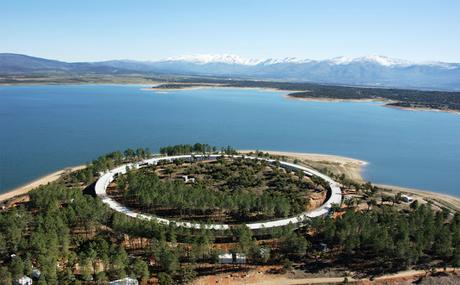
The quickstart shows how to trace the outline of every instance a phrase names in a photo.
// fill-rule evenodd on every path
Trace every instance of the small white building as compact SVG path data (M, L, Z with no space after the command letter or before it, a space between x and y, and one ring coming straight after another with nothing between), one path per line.
M139 283L137 279L129 278L124 278L122 279L111 281L110 280L109 285L138 285Z
M183 175L182 178L184 181L184 183L193 183L195 182L195 178L194 177L190 177L187 175Z
M227 253L223 254L220 254L218 257L219 263L222 264L242 264L246 263L246 257L244 254L236 253Z
M18 279L13 282L14 285L32 285L32 280L31 278L27 276L24 276Z
M401 196L401 200L406 203L410 203L413 202L414 199L411 197L407 195L403 194Z

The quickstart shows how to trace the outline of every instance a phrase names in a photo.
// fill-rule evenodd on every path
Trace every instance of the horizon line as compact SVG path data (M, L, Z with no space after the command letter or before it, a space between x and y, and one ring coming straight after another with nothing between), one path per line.
M254 57L247 57L232 53L206 53L184 54L175 56L171 56L154 59L136 59L123 57L106 59L90 60L70 60L37 55L33 55L24 53L12 52L0 52L0 54L7 54L25 56L36 58L58 61L68 63L80 63L84 62L93 63L109 61L124 61L147 62L155 62L179 60L188 61L193 61L193 58L198 58L207 56L212 57L234 57L244 61L253 62L256 64L263 63L264 61L275 60L285 60L289 59L301 61L314 61L318 62L338 60L342 59L350 62L359 59L365 59L380 58L404 62L408 64L426 64L435 63L456 64L460 63L456 61L428 60L412 60L396 57L392 57L384 55L372 54L357 56L352 56L342 55L318 59L313 58L293 56L273 57L256 58ZM191 58L188 60L185 58Z

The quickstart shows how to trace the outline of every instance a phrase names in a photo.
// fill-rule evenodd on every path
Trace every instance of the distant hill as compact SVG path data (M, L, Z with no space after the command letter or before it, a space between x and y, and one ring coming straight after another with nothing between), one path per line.
M70 71L70 64L63 62L57 61L17 54L3 53L0 56L0 73L27 73L31 72L52 71Z
M58 73L71 74L86 73L115 74L121 74L137 72L134 70L128 70L121 67L119 68L111 66L102 62L91 62L69 63L60 61L28 56L26 55L6 53L0 53L0 74L10 75L19 74L23 75L25 74L48 73Z
M87 74L105 74L180 75L213 76L229 78L305 82L384 87L460 90L460 64L439 62L417 63L380 56L372 56L356 58L339 57L327 60L313 60L292 58L259 60L247 59L232 55L208 55L175 57L157 61L145 61L117 60L97 62L85 62L71 63L16 54L6 53L0 53L0 74L6 75L44 73Z

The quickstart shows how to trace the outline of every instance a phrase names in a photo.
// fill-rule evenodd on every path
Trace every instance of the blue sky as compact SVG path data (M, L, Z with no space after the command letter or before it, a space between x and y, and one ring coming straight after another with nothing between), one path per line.
M165 1L130 1L106 0L85 1L13 0L0 3L0 52L11 52L70 61L91 61L111 59L125 59L154 60L176 55L229 53L245 57L264 58L296 57L318 59L345 56L381 55L418 61L434 60L460 62L460 0L408 1L359 1L355 0L317 1L264 0L228 1Z

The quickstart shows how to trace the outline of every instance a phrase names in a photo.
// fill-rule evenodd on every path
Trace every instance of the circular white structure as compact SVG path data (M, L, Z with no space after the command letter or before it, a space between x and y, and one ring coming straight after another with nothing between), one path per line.
M106 172L98 179L95 185L95 191L97 196L112 209L118 212L123 213L131 217L149 220L155 220L160 223L165 224L175 223L176 226L197 229L204 227L207 229L220 230L225 230L230 229L232 225L226 224L204 224L189 222L175 221L147 214L137 212L124 206L107 195L106 190L108 186L115 178L118 175L127 173L127 169L137 169L156 164L161 161L173 161L178 159L193 160L215 160L219 157L225 156L227 157L251 159L263 160L272 163L279 162L281 167L290 170L298 170L302 171L309 176L317 176L323 179L329 184L331 192L327 201L317 208L313 210L301 213L293 217L262 222L248 223L244 225L253 230L261 229L300 224L311 218L318 217L329 213L333 204L340 204L342 199L342 193L338 183L329 177L311 168L300 166L295 164L277 160L257 157L240 155L232 155L232 156L217 154L211 154L209 155L183 155L151 158L135 163L131 163L122 165Z

